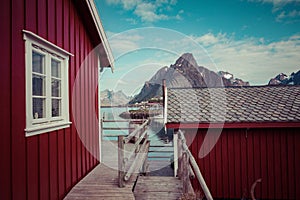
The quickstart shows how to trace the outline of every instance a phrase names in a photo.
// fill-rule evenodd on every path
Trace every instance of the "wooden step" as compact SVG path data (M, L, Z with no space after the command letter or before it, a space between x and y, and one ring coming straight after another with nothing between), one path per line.
M134 195L136 200L160 199L171 199L169 200L180 199L182 196L182 183L179 179L175 177L155 176L139 176L136 185L134 189Z

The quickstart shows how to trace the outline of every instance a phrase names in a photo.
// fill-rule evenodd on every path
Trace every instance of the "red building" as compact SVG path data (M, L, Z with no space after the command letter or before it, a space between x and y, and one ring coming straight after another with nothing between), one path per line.
M251 186L257 181L253 191L257 199L300 199L300 120L300 86L263 86L260 87L201 88L179 89L167 89L167 129L174 129L175 135L179 128L184 132L189 148L196 160L213 198L226 198L234 199L251 198ZM194 190L201 190L198 181L193 181Z
M99 163L99 124L97 119L98 109L98 75L100 67L112 67L112 57L100 19L93 0L6 0L1 2L0 13L0 19L1 35L0 39L1 49L0 85L2 94L0 100L0 132L1 136L0 145L1 162L0 167L0 199L44 199L62 199L72 187Z

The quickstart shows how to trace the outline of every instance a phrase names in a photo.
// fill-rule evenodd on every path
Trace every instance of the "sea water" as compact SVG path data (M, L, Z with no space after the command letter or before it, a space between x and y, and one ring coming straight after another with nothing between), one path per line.
M151 122L148 127L147 131L149 138L150 142L150 146L164 146L162 147L150 147L150 151L160 151L158 152L149 152L148 156L152 160L167 160L172 157L173 153L169 152L173 150L173 144L172 137L169 136L173 134L166 135L164 131L164 126L162 116L159 116L152 118ZM101 110L101 119L108 120L116 120L117 122L105 122L102 127L117 128L124 128L129 127L129 122L119 122L117 120L126 120L119 116L122 112L127 112L134 109L140 109L137 107L102 107ZM122 129L124 130L102 130L102 140L117 140L117 135L128 135L129 130ZM105 137L105 135L110 135L110 137ZM111 135L116 135L116 137L111 137ZM162 156L168 158L158 158ZM154 157L157 156L157 158Z

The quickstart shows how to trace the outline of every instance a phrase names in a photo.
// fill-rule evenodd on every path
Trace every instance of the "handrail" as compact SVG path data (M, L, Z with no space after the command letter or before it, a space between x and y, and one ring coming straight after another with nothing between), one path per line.
M146 158L147 154L145 153L144 153L149 146L148 137L146 137L141 147L140 146L140 150L130 167L124 177L125 182L126 181L130 180L129 179L133 173L138 171L140 167Z
M189 174L189 169L186 165L186 164L191 165L195 173L194 176L196 175L197 179L198 180L205 195L208 200L212 200L213 199L209 190L202 175L198 165L188 147L186 144L186 140L182 131L180 130L178 131L179 135L178 140L181 140L181 146L178 148L183 150L182 158L180 160L180 165L179 172L181 169L184 176L183 175L183 180L184 192L186 192L188 191L187 185L189 185L190 180L188 179L186 178L192 176L194 174ZM185 161L185 157L188 157L189 162L188 163L184 163ZM180 176L183 174L179 173L179 177ZM177 156L180 157L180 155Z
M143 130L144 129L145 131L146 124L147 126L149 121L147 119L146 121L132 132L125 138L124 139L125 143L128 143L133 137L137 137L135 136L140 133L142 129Z
M125 181L128 181L132 175L136 173L142 168L142 172L145 173L148 171L147 156L150 144L147 133L146 129L148 124L148 120L146 120L143 124L138 127L130 134L126 137L122 136L123 135L118 136L118 167L119 173L118 177L119 187L125 187ZM134 143L132 148L131 146L131 151L127 157L125 157L125 145L131 145L133 144L129 144L129 142L133 137L137 138ZM124 167L130 165L129 167L126 167L127 169ZM132 160L131 158L133 158L133 162Z

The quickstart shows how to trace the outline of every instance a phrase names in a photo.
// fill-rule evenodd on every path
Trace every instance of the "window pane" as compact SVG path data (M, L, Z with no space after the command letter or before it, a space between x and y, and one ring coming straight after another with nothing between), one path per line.
M54 77L60 78L61 76L60 62L53 59L51 59L51 75Z
M60 80L52 79L52 85L51 83L52 87L52 97L61 97L61 82Z
M41 98L33 98L33 117L34 119L43 118L45 117L45 99Z
M52 99L52 117L62 116L61 115L61 100L59 99Z
M44 74L44 55L38 53L33 51L32 54L32 71L35 72L39 73Z
M44 77L37 75L33 75L32 78L32 95L39 96L44 96L44 89L45 91L44 87L45 83L44 85Z

